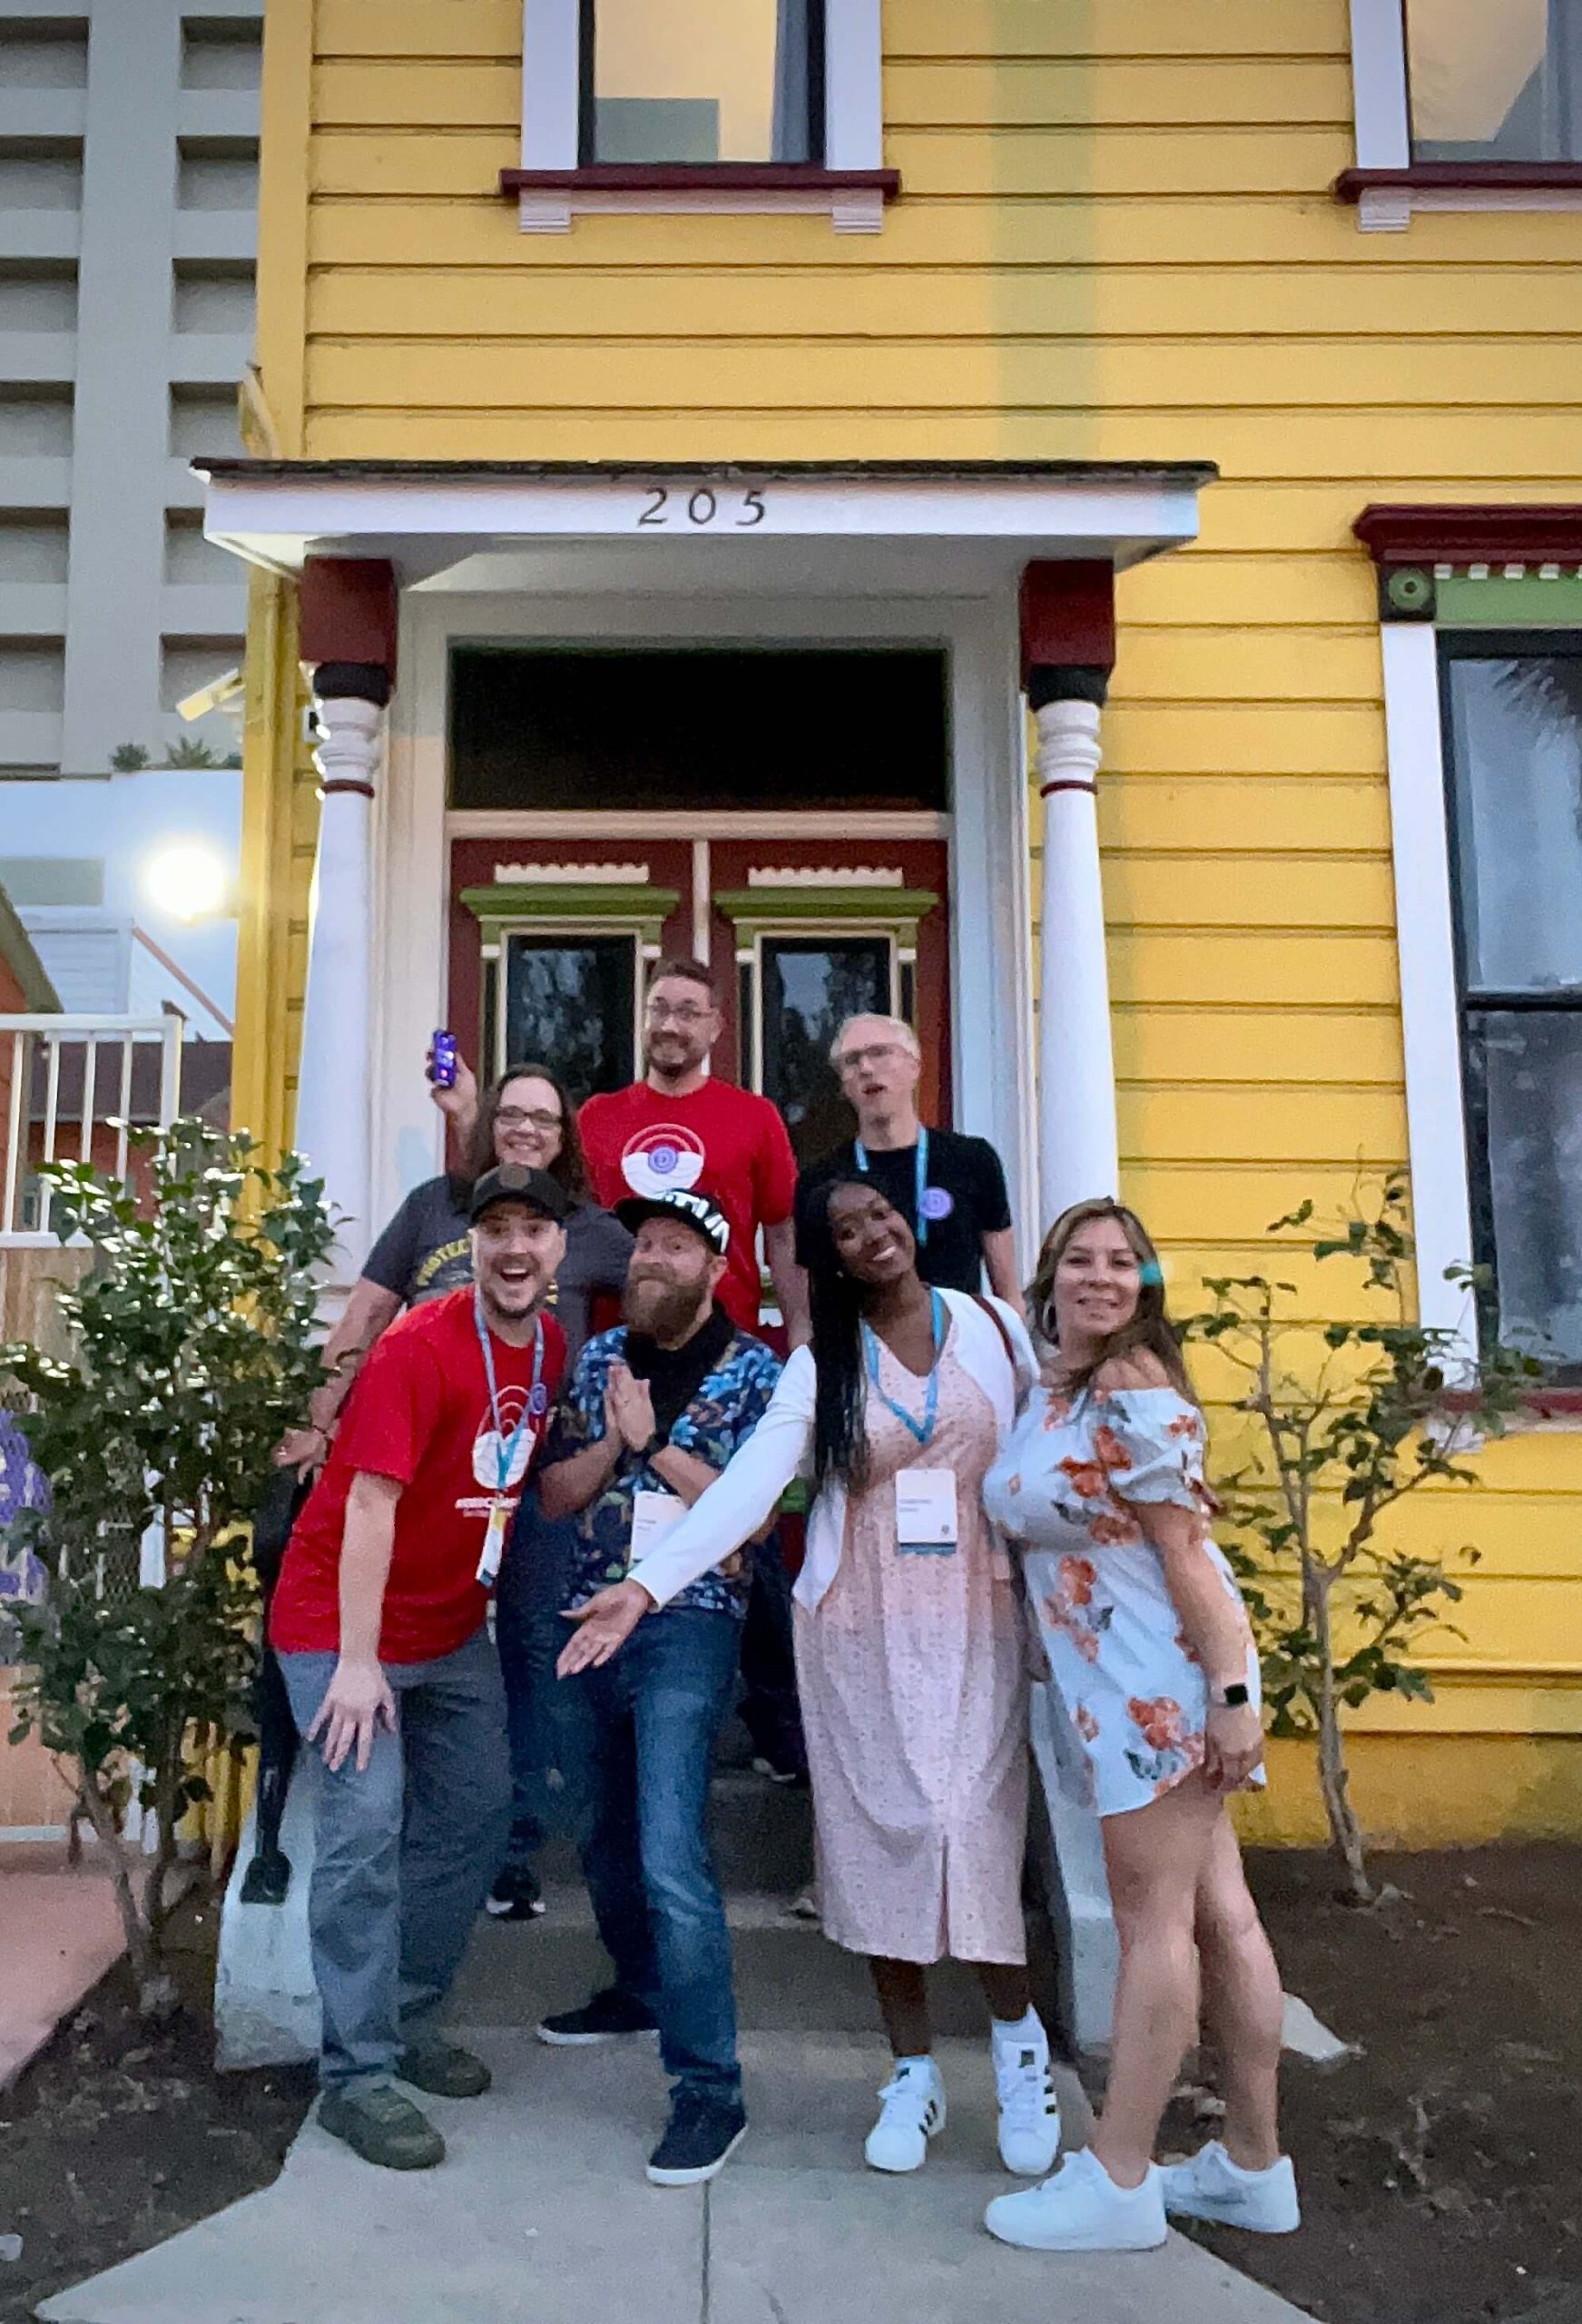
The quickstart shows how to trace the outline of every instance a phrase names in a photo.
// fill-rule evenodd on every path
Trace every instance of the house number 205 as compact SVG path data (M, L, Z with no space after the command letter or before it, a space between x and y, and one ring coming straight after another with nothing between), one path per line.
M663 527L679 524L703 530L721 523L735 529L753 528L763 522L768 513L762 490L753 487L739 497L733 493L722 497L707 486L696 488L683 499L680 492L668 487L650 487L647 497L635 521L638 527Z

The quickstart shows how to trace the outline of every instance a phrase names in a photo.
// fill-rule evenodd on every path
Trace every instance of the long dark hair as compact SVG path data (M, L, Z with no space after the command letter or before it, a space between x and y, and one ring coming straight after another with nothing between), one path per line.
M589 1187L575 1104L563 1080L549 1066L535 1060L510 1064L484 1091L461 1176L467 1188L496 1164L496 1122L503 1094L509 1084L526 1078L535 1078L549 1085L556 1094L563 1118L562 1141L559 1154L547 1167L550 1174L575 1202L587 1199Z
M803 1224L816 1385L814 1424L814 1481L817 1492L832 1478L848 1484L860 1483L868 1452L865 1420L866 1392L861 1320L868 1290L848 1272L837 1251L830 1213L833 1196L846 1187L866 1188L870 1183L856 1174L842 1174L818 1187L811 1199Z
M1137 1308L1129 1322L1103 1339L1087 1365L1068 1383L1074 1393L1087 1386L1105 1361L1144 1348L1157 1357L1172 1384L1190 1402L1198 1402L1182 1356L1178 1335L1167 1314L1162 1266L1155 1245L1135 1213L1112 1198L1094 1198L1071 1206L1055 1221L1045 1238L1027 1295L1029 1315L1035 1333L1050 1350L1057 1346L1054 1298L1055 1277L1061 1256L1077 1229L1097 1218L1109 1218L1118 1224L1139 1264L1140 1280Z

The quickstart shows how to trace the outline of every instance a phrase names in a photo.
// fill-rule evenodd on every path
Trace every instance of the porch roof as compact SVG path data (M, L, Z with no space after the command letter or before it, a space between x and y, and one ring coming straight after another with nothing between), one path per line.
M208 480L206 535L251 563L292 576L312 554L390 558L403 584L486 587L503 576L472 563L511 557L521 583L549 587L629 586L652 575L655 546L669 547L665 583L791 586L812 571L825 588L903 586L914 595L1002 586L1031 558L1101 559L1121 570L1195 537L1198 492L1219 474L1213 462L1095 461L463 461L197 458L191 465ZM904 566L910 547L930 544L926 573ZM521 568L522 554L537 552L534 568Z

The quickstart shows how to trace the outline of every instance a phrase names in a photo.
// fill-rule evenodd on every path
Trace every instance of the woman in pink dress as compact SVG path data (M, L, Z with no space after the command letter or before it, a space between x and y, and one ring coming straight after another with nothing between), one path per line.
M1034 2177L1051 2167L1059 2142L1047 2040L1029 1998L1020 1891L1027 1819L1027 1635L1009 1558L981 1510L981 1486L1035 1370L1030 1342L1009 1307L921 1283L910 1229L869 1180L850 1177L818 1189L807 1222L813 1345L793 1353L766 1415L719 1479L621 1584L585 1605L562 1669L608 1657L641 1619L752 1535L811 1456L814 1490L806 1560L795 1590L797 1662L818 1840L824 1932L868 1959L895 2061L865 2158L880 2171L915 2171L945 2120L945 2092L933 2054L925 1968L947 1955L976 1967L991 2009L1001 2157L1009 2171Z
M1091 2148L1073 2154L1042 2187L996 2200L986 2222L1002 2240L1045 2250L1142 2248L1164 2241L1167 2211L1276 2233L1298 2225L1295 2178L1277 2142L1276 2091L1282 2012L1280 1976L1244 1880L1226 1795L1262 1777L1257 1658L1234 1578L1207 1529L1215 1503L1204 1481L1204 1423L1166 1315L1158 1256L1135 1216L1110 1200L1072 1207L1048 1233L1028 1302L1035 1327L1048 1351L1043 1373L985 1484L988 1510L1018 1541L1056 1689L1076 1738L1082 1795L1099 1817L1122 1955L1105 2104ZM1225 2133L1189 2162L1161 2172L1151 2159L1158 2122L1195 2029L1200 1963L1205 2013L1224 2079Z

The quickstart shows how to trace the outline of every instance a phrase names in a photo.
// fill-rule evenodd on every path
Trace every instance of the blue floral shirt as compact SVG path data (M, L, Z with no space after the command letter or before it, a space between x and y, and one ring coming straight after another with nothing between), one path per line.
M781 1369L780 1361L763 1342L737 1331L670 1432L668 1443L721 1472L768 1408ZM598 1590L624 1580L629 1571L634 1501L638 1491L669 1491L649 1459L625 1453L601 1493L575 1517L576 1544L569 1563L564 1602L567 1608L582 1604ZM544 1469L572 1457L605 1435L604 1400L612 1365L624 1358L627 1334L623 1326L595 1336L585 1344L561 1403L541 1463ZM704 1575L671 1600L672 1605L744 1614L748 1590L744 1561L738 1555Z

